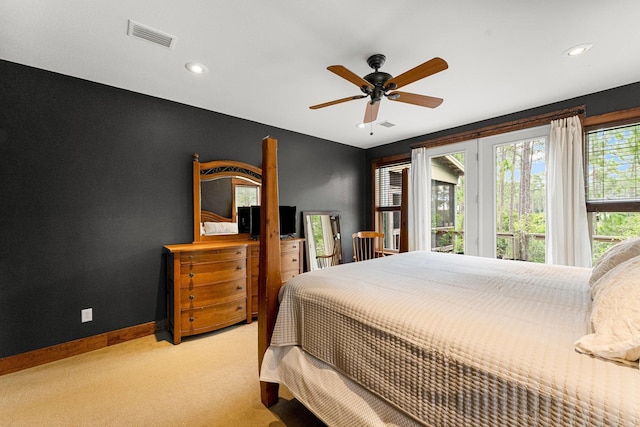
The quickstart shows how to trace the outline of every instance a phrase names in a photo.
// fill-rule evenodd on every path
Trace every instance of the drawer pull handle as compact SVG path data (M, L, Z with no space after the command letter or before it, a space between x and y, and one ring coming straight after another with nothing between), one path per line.
M243 267L241 266L237 266L237 270L242 270Z
M189 299L192 300L194 300L195 297L192 293L190 296L189 294Z
M297 249L297 246L295 245L292 246L293 249Z
M189 273L189 277L191 277L191 278L195 276L195 273L191 272Z
M195 257L193 255L189 255L189 259L193 260L192 259Z
M240 255L242 252L238 250L236 253L238 255Z
M297 262L298 261L295 257L294 259L293 257L292 262Z
M244 288L241 286L237 286L237 290L241 290Z
M195 321L195 318L194 317L190 317L189 320L191 322Z
M237 309L240 310L244 309L243 308L242 304L241 306L240 304Z

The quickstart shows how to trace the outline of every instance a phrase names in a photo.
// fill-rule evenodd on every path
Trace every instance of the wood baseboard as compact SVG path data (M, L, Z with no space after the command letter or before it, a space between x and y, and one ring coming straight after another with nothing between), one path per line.
M120 343L150 335L165 329L166 320L151 322L109 332L28 352L3 358L0 358L0 375L3 375L48 363Z

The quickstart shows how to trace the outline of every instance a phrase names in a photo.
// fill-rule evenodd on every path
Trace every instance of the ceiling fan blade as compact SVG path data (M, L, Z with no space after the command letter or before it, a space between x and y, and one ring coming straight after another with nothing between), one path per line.
M386 82L385 88L393 90L404 86L444 70L448 68L448 65L446 61L438 57L436 57L393 78ZM391 85L395 84L395 86Z
M353 100L360 99L367 97L367 95L355 95L357 96L353 96L340 99L320 104L308 107L311 109L317 109L337 104Z
M349 70L343 66L339 65L334 65L327 67L328 70L349 81L354 84L360 88L364 86L373 89L374 85Z
M435 108L442 104L443 100L442 98L427 96L404 92L393 92L388 95L388 99L394 101L407 103L430 108Z
M363 123L368 123L373 122L377 119L378 111L380 106L380 102L376 102L376 103L372 105L372 103L368 101L367 106L365 112Z

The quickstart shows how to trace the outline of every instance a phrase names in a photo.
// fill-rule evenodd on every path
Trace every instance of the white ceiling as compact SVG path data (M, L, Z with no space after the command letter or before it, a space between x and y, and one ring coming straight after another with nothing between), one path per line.
M206 109L358 147L367 148L635 82L640 80L640 0L452 0L448 1L310 0L134 0L0 0L0 58ZM373 53L384 53L388 58L381 70L395 76L438 55L448 62L449 69L404 87L404 91L444 98L444 103L435 110L383 99L373 131L355 127L364 117L365 98L317 110L307 108L312 105L361 93L357 87L325 69L330 65L341 64L362 77L372 71L365 61ZM129 18L178 38L172 50L126 35ZM593 48L581 57L562 56L564 50L581 43L593 43ZM183 66L190 61L200 61L210 69L206 75L193 75ZM376 123L390 121L398 125L388 129Z

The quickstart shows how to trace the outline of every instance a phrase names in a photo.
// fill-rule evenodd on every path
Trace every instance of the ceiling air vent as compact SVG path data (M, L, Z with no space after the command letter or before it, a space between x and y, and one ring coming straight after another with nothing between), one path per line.
M379 125L382 126L389 128L396 126L396 124L388 121L382 121L384 122L380 122Z
M148 41L161 46L171 49L173 49L176 39L176 37L145 25L139 23L131 20L128 20L128 29L127 34L130 36Z

